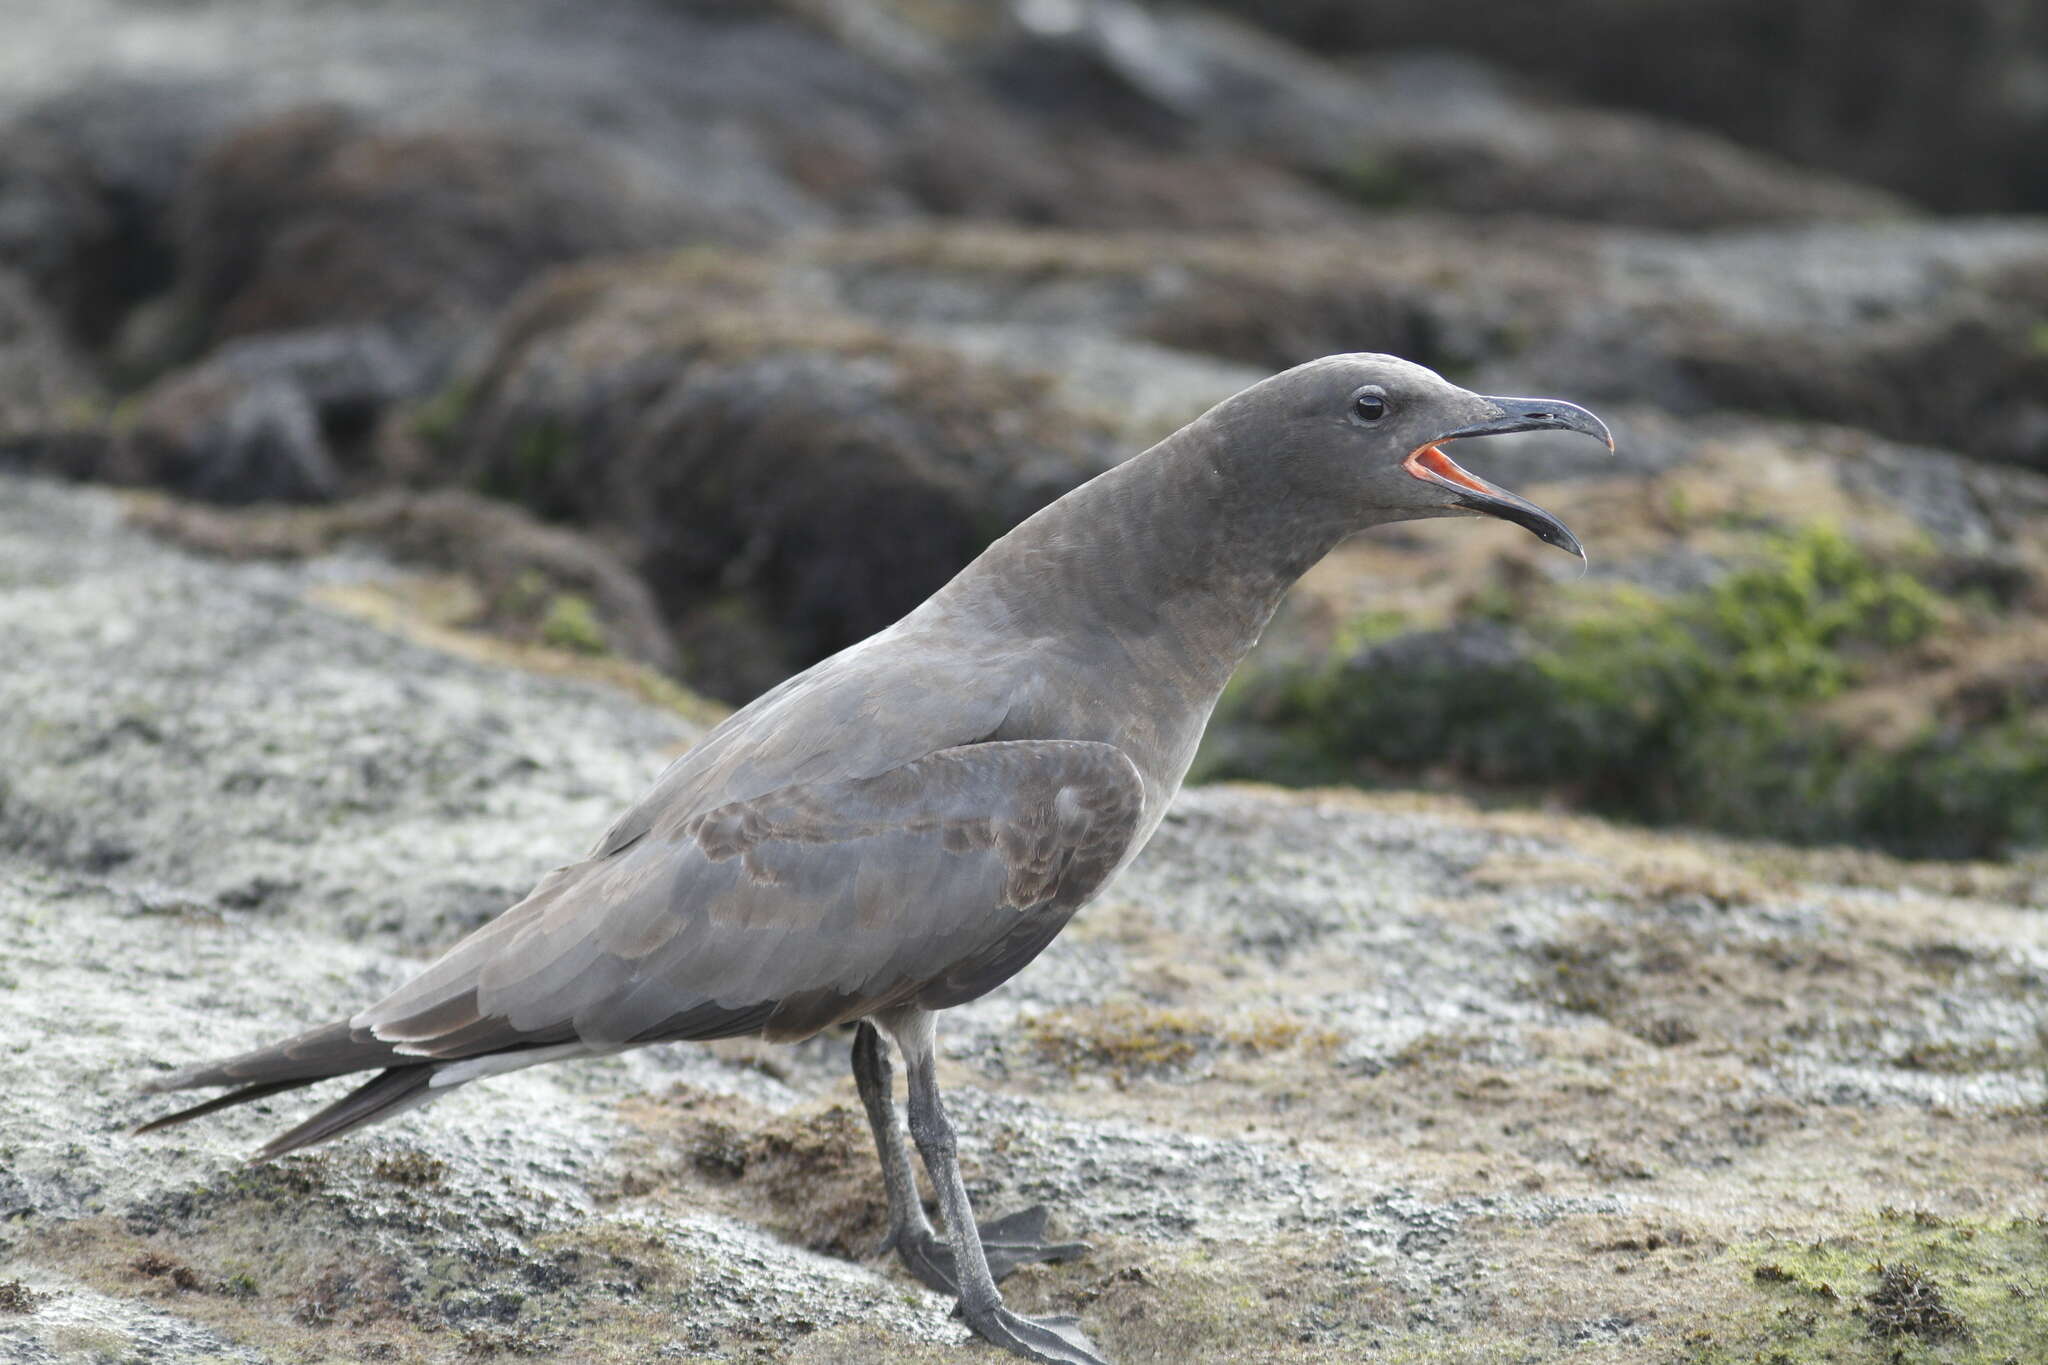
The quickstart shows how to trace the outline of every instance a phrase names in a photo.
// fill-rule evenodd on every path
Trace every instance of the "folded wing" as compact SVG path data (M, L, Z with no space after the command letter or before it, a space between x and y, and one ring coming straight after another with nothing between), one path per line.
M910 1004L939 1009L983 994L1030 961L1133 851L1144 795L1134 764L1114 745L1077 741L1019 741L959 745L867 777L790 786L705 810L664 812L604 854L551 873L524 901L459 943L412 982L353 1018L258 1052L170 1077L161 1089L238 1083L263 1094L342 1072L387 1068L378 1084L408 1105L449 1084L541 1059L653 1042L755 1033L790 1039L881 1009ZM315 1141L384 1115L380 1105L337 1126L308 1122ZM392 1071L441 1073L397 1078Z

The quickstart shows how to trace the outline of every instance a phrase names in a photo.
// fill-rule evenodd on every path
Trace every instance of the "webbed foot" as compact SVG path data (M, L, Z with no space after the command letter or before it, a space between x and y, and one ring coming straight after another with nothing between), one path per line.
M1106 1359L1080 1329L1078 1318L1066 1316L1025 1318L999 1306L985 1314L969 1317L970 1326L986 1340L1024 1358L1048 1365L1109 1365Z
M1039 1204L994 1221L978 1224L978 1232L993 1278L999 1282L1024 1264L1057 1263L1077 1259L1091 1248L1084 1242L1053 1243L1045 1240L1049 1209ZM893 1246L910 1272L928 1287L950 1296L959 1294L953 1249L943 1240L929 1232L916 1232L883 1243L883 1251Z

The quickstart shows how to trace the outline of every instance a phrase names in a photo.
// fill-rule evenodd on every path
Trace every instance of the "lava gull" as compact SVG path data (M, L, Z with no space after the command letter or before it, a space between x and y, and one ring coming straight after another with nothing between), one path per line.
M935 1076L936 1013L985 994L1022 968L1141 851L1176 794L1219 694L1292 583L1349 534L1406 519L1481 514L1504 518L1583 558L1577 539L1552 514L1458 467L1442 449L1449 440L1549 428L1613 439L1593 414L1564 401L1479 396L1394 356L1348 353L1312 361L1255 384L1019 524L903 620L792 678L729 717L674 763L583 859L547 874L526 898L451 947L404 986L353 1014L245 1055L166 1074L149 1089L236 1088L147 1125L142 1132L349 1073L376 1074L261 1149L262 1159L320 1142L508 1070L655 1043L755 1035L790 1041L854 1023L853 1073L875 1136L890 1215L886 1242L921 1280L951 1295L981 1337L1036 1362L1089 1365L1103 1358L1072 1318L1028 1319L1004 1307L996 1281L1021 1263L1072 1258L1086 1247L1047 1240L1043 1207L976 1227ZM907 1070L907 1129L935 1188L945 1230L936 1234L923 1211L895 1102L886 1034Z

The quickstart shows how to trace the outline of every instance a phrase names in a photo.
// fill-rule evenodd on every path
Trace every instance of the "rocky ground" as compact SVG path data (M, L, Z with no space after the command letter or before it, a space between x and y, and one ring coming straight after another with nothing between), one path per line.
M2048 1167L2047 866L1926 864L1635 832L1577 818L1483 812L1449 799L1220 787L1190 792L1138 866L1016 982L947 1017L945 1065L978 1202L992 1211L1044 1200L1093 1253L1013 1280L1019 1303L1076 1312L1120 1360L2004 1360L2048 1350ZM255 1168L241 1158L302 1106L267 1102L144 1140L125 1131L163 1105L132 1093L139 1078L347 1011L580 848L699 726L577 671L579 655L453 636L408 608L416 584L360 551L278 566L195 558L148 536L113 495L10 479L0 490L0 648L5 654L1 1001L10 1066L0 1157L0 1353L17 1360L941 1360L976 1351L940 1300L868 1256L883 1206L841 1039L668 1048L503 1078L337 1147Z
M721 710L888 622L1020 517L1270 371L1328 351L1392 350L1486 393L1559 393L1610 419L1620 454L1538 436L1494 441L1471 465L1562 514L1592 550L1588 573L1505 524L1417 523L1344 545L1292 595L1221 711L1200 773L1298 785L1194 787L1142 861L1030 973L951 1018L945 1064L985 1208L1045 1201L1092 1256L1016 1278L1019 1302L1077 1312L1119 1360L2003 1361L2048 1355L2048 995L2048 219L1938 215L2040 208L2037 21L1993 0L1906 8L1875 26L1827 6L1383 6L1175 4L1104 0L493 0L16 0L0 51L0 1028L0 1357L39 1360L940 1360L978 1353L942 1303L866 1255L882 1209L840 1039L676 1049L500 1079L360 1140L258 1169L237 1160L298 1108L252 1107L139 1143L131 1080L349 1009L568 857Z

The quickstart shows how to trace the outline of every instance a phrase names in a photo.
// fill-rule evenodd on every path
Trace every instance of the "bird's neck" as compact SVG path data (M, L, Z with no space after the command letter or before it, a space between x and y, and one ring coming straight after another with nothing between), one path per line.
M1067 662L1078 664L1058 705L1080 712L1099 705L1128 716L1130 693L1143 694L1164 730L1141 741L1175 783L1223 686L1265 627L1287 588L1352 529L1336 508L1295 505L1239 453L1235 462L1215 458L1224 441L1202 421L1064 496L1003 537L934 599L933 608L948 614L962 608L1032 652L1056 676Z

